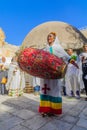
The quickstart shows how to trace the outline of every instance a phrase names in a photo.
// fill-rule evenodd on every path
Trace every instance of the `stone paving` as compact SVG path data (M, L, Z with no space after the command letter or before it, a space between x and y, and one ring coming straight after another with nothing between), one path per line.
M50 117L46 117L44 118L38 113L39 99L39 95L35 96L34 94L24 94L23 96L16 98L18 97L10 97L6 95L0 95L0 130L87 130L87 101L84 100L85 95L82 95L82 98L80 99L71 98L63 97L63 114L59 116Z

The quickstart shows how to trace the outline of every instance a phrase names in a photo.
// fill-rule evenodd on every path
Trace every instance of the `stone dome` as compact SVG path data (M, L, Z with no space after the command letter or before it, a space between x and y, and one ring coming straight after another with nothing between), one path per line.
M85 36L76 28L66 23L62 22L52 21L53 22L48 22L41 24L40 25L35 27L35 28L31 30L25 38L23 42L21 47L24 48L29 47L42 48L46 46L47 39L47 35L51 32L56 32L57 35L61 45L62 45L64 49L70 48L77 49L81 48L84 43L87 42L87 40Z

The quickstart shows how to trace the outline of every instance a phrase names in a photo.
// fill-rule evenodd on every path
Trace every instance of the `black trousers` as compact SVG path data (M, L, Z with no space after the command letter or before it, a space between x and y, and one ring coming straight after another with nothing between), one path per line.
M85 75L83 75L82 79L83 77L83 80L86 93L87 96L87 79L85 79Z

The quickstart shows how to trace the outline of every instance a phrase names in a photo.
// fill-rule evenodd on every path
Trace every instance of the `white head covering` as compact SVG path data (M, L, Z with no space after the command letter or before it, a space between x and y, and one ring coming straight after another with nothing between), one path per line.
M70 57L63 48L60 44L59 39L58 40L57 35L55 39L55 40L52 46L51 46L53 50L53 54L59 57L64 59L64 61L68 61L70 58ZM48 43L47 46L45 50L48 51L50 51L50 47Z

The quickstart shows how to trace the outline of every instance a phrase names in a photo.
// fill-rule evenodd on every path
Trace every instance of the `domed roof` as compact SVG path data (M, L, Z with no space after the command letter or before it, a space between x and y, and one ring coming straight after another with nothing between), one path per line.
M37 48L44 48L42 47L46 46L47 39L47 35L51 32L56 32L57 35L61 45L62 45L64 49L70 48L77 49L81 48L84 43L87 42L87 40L85 36L76 28L66 23L62 22L52 21L53 22L48 22L41 24L40 25L35 27L35 28L31 30L25 38L22 44L22 48L28 47L32 47L30 46Z

